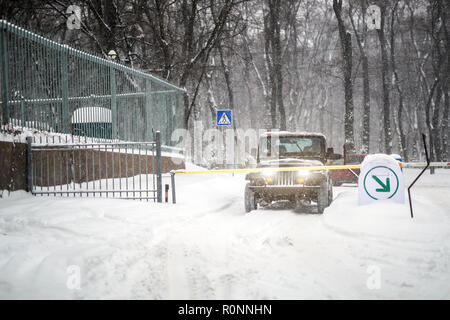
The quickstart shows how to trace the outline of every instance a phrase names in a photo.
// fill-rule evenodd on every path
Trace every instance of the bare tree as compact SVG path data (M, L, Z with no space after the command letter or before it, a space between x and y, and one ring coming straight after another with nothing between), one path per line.
M205 67L211 52L218 42L228 17L234 5L234 0L225 0L218 11L217 18L214 22L204 43L203 43L196 48L194 45L196 36L194 25L198 18L198 4L199 0L183 0L182 5L182 18L184 29L184 36L182 45L183 55L183 70L180 78L179 85L183 88L185 88L189 79L191 78L194 68L200 65L200 74L197 79L193 95L189 100L189 95L185 95L184 102L184 114L185 126L187 129L190 116L196 101L201 83L206 70Z
M286 114L283 99L283 87L282 64L281 58L282 54L281 49L280 22L281 0L267 0L268 8L267 16L265 18L266 55L267 63L269 67L269 73L271 93L270 105L271 123L272 128L277 128L276 113L278 109L280 117L280 123L279 128L282 130L286 130Z
M444 109L442 119L441 131L442 143L442 160L448 160L450 151L448 142L450 129L449 124L450 101L449 97L450 71L450 41L449 30L450 4L447 0L442 3L442 8L440 12L441 16L442 26L443 35L445 40L445 48L443 48L444 53L446 57L446 68L443 74L442 89L444 96Z
M353 94L352 71L352 55L351 34L346 29L343 18L342 0L333 0L333 7L338 23L339 34L341 45L342 55L343 61L342 66L344 78L345 104L344 129L345 139L345 143L354 147L354 115Z
M392 132L390 120L390 107L389 90L389 65L387 49L387 44L385 32L386 16L386 1L379 1L378 3L381 10L381 22L380 29L377 29L377 32L380 44L381 60L382 65L381 69L381 73L383 109L383 122L384 144L384 151L389 154L392 153Z
M327 135L335 148L360 142L362 151L381 150L401 153L406 160L419 159L423 153L419 138L421 132L429 132L433 159L440 160L448 159L449 76L450 72L448 31L449 1L428 0L386 1L348 0L263 0L179 0L80 0L75 3L82 8L81 30L67 30L67 7L74 2L69 0L20 1L0 1L1 15L13 22L57 41L105 56L110 49L116 50L120 61L133 67L156 74L185 88L187 93L178 113L184 113L184 126L191 127L191 119L208 123L203 127L211 127L218 104L233 107L241 127L319 130ZM373 38L365 23L365 12L369 3L378 4L382 10L382 28ZM369 134L380 128L382 133L378 142ZM352 53L352 35L357 49ZM338 24L329 24L334 15ZM270 118L267 124L263 122L265 115ZM360 102L361 106L354 107L354 101ZM338 102L344 94L343 104Z
M397 68L395 50L396 45L395 40L395 31L394 33L395 22L399 0L397 0L392 8L390 30L391 28L390 39L390 56L393 75L393 83L396 89L398 96L398 107L395 126L396 126L398 137L399 135L399 143L400 153L405 161L408 161L408 156L405 150L406 148L406 139L403 127L403 118L402 118L404 107L404 102L403 91L400 85L400 81L399 74Z
M366 0L360 0L360 4L362 24L362 29L361 33L358 32L354 21L352 9L353 6L351 0L349 3L350 12L349 13L350 19L355 36L358 46L361 58L362 65L363 85L363 110L362 133L362 140L361 153L369 153L370 149L370 95L369 72L369 67L367 51L366 47L367 29L365 14L367 9L367 5Z
M432 0L430 2L430 34L433 41L432 50L432 68L436 84L435 97L429 105L427 111L427 122L430 132L430 156L433 161L442 161L442 140L440 126L440 122L442 115L443 107L442 109L443 101L445 104L444 89L449 85L445 83L448 78L445 67L446 60L448 60L448 55L443 55L445 51L445 35L444 24L441 18L443 9L444 9L442 1Z

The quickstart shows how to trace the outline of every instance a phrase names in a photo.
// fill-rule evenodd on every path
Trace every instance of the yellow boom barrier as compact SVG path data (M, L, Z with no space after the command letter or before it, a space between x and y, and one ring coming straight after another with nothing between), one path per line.
M175 170L171 172L178 174L200 174L223 173L245 173L262 172L285 171L292 171L307 170L311 171L318 170L328 170L351 169L360 169L361 165L341 165L337 166L306 166L300 167L270 167L258 168L236 169L229 169L207 170L190 171L182 170Z
M292 171L307 170L311 171L316 170L327 170L350 169L360 169L361 165L340 165L338 166L318 166L296 167L269 167L259 168L237 169L231 169L209 170L200 170L194 171L178 170L174 170L170 171L171 176L172 192L172 203L176 204L175 179L175 174L203 174L226 173L247 173L262 172L285 171ZM166 202L168 201L168 197L166 192Z

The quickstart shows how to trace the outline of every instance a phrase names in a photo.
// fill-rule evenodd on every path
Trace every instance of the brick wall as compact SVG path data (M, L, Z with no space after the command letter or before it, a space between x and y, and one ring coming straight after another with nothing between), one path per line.
M27 174L26 151L26 144L22 143L16 143L0 141L0 190L8 190L13 191L27 188Z
M152 173L156 171L156 162L151 155L142 155L94 150L62 151L34 151L33 156L34 174L33 172L34 185L43 186L67 184L73 181L77 183L108 178L129 177L139 174ZM0 189L13 191L27 188L27 170L26 143L0 142ZM162 156L161 160L163 173L178 169L185 169L184 159Z

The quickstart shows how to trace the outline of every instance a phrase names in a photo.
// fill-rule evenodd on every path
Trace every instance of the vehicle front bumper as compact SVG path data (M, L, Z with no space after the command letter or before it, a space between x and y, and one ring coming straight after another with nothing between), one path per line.
M279 198L285 196L290 197L298 195L311 195L316 194L320 187L321 186L308 186L298 184L300 185L285 185L287 186L279 185L270 185L250 186L250 189L257 194L264 197L268 196L269 197L274 197Z

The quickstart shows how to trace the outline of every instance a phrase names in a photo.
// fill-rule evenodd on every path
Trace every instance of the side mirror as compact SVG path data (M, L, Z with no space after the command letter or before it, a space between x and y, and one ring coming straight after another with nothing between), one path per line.
M336 154L335 155L334 150L331 146L330 148L327 148L327 152L326 155L327 159L334 160L340 159L342 156L340 154Z

